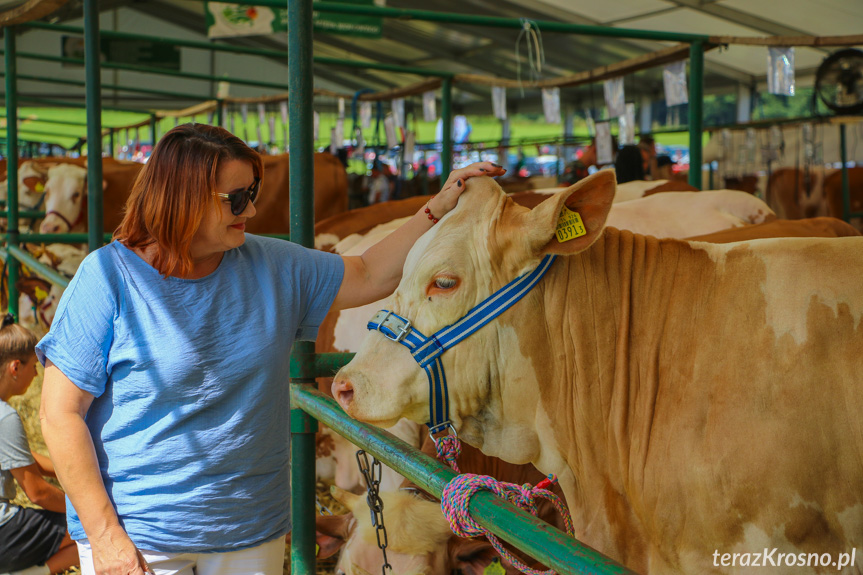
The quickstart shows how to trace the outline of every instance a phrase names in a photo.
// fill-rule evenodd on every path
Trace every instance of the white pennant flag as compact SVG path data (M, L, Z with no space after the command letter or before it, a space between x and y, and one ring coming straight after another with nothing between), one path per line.
M423 102L424 122L435 122L437 118L436 109L436 95L434 91L428 91L423 94Z
M496 119L503 120L507 120L506 95L506 88L501 86L492 86L492 96L493 112Z

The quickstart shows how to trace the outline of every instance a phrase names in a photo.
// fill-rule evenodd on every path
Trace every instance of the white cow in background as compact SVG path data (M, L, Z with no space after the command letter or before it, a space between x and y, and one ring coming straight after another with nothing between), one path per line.
M49 167L48 176L45 186L46 197L44 206L46 215L40 227L40 233L57 233L82 232L86 231L87 218L86 201L86 182L87 172L86 168L73 164L65 163Z

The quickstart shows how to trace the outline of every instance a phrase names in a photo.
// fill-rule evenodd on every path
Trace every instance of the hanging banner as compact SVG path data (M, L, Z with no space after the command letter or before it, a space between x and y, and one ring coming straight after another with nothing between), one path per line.
M424 93L423 94L423 117L425 122L434 122L437 120L436 107L436 96L435 91L429 91Z
M320 116L318 112L314 111L313 114L313 137L314 141L319 141L320 120ZM285 145L288 146L287 140Z
M336 121L335 130L336 148L338 149L344 147L344 118L338 118Z
M369 101L361 101L359 104L359 112L361 123L362 128L366 129L370 128L372 112L372 103Z
M330 142L329 151L332 155L336 155L338 147L337 146L337 131L334 126L330 131L331 140Z
M413 164L413 159L415 147L415 133L412 131L407 131L406 133L404 146L403 157L403 162L409 164Z
M553 88L542 88L542 95L543 109L546 122L550 124L561 124L560 103L560 90L558 86Z
M276 128L275 130L276 123L276 119L275 114L272 113L267 116L268 123L269 135L268 143L274 145L276 142Z
M506 88L501 86L492 86L492 97L493 111L495 118L503 121L507 119L506 98Z
M633 103L627 103L625 107L625 114L619 117L619 141L620 145L624 145L635 144L635 107Z
M215 38L283 33L287 32L287 9L258 6L249 6L219 2L204 2L204 8L208 38ZM380 38L382 34L382 17L358 15L313 11L313 32L320 33L359 36L369 38ZM374 0L334 0L340 3L370 6L374 5Z
M585 121L588 132L588 134L592 137L596 136L596 130L595 123L593 117L592 111L589 109L584 109L584 115Z
M794 48L795 47L768 47L767 59L768 63L767 76L768 92L772 94L788 96L793 96L795 91Z
M248 103L243 103L240 107L241 117L243 124L244 135L243 139L247 144L249 142L248 119Z
M663 81L666 104L669 107L688 103L688 93L686 77L686 60L666 64L663 70Z
M338 116L336 117L344 119L345 115L345 99L343 98L338 98Z
M356 139L355 155L360 158L364 158L365 148L365 140L362 131L358 125L355 130L355 141Z
M596 130L596 150L597 164L601 165L611 163L613 159L612 141L609 122L599 122L595 124Z
M404 128L404 98L398 98L391 101L392 112L397 130L400 130Z
M390 149L395 148L399 143L396 136L396 132L395 121L392 113L388 113L384 120L384 125L386 137L387 144L387 148Z
M604 95L605 101L608 111L608 118L616 118L622 116L625 112L624 78L620 77L604 81Z
M272 34L278 32L287 32L287 9L256 6L248 6L219 2L204 2L204 9L208 38L216 38Z

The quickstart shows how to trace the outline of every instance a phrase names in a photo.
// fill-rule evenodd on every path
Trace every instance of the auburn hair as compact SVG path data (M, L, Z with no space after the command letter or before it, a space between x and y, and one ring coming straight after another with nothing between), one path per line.
M208 208L219 203L218 197L214 195L217 188L217 174L222 161L243 160L251 164L256 178L263 179L263 163L261 157L240 139L221 127L194 123L177 125L164 135L155 146L148 161L138 175L126 203L124 219L114 234L114 239L121 241L129 248L143 248L155 244L156 250L152 265L163 275L187 275L192 271L191 244Z

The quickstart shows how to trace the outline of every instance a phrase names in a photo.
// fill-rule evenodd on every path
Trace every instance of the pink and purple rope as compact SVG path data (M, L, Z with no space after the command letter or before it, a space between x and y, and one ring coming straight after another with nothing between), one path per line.
M529 567L508 551L497 537L474 521L468 510L470 498L480 489L486 489L517 506L528 511L533 515L537 516L536 498L541 497L549 500L563 518L568 535L574 536L573 525L568 511L558 496L543 486L556 482L556 478L552 476L535 487L528 484L521 485L499 481L491 477L472 474L460 474L445 486L441 499L441 506L454 534L461 537L470 538L484 535L500 555L520 571L529 575L552 575L554 570L540 571ZM446 436L439 439L436 444L439 459L445 460L456 472L460 473L456 460L461 450L460 442L456 436Z

